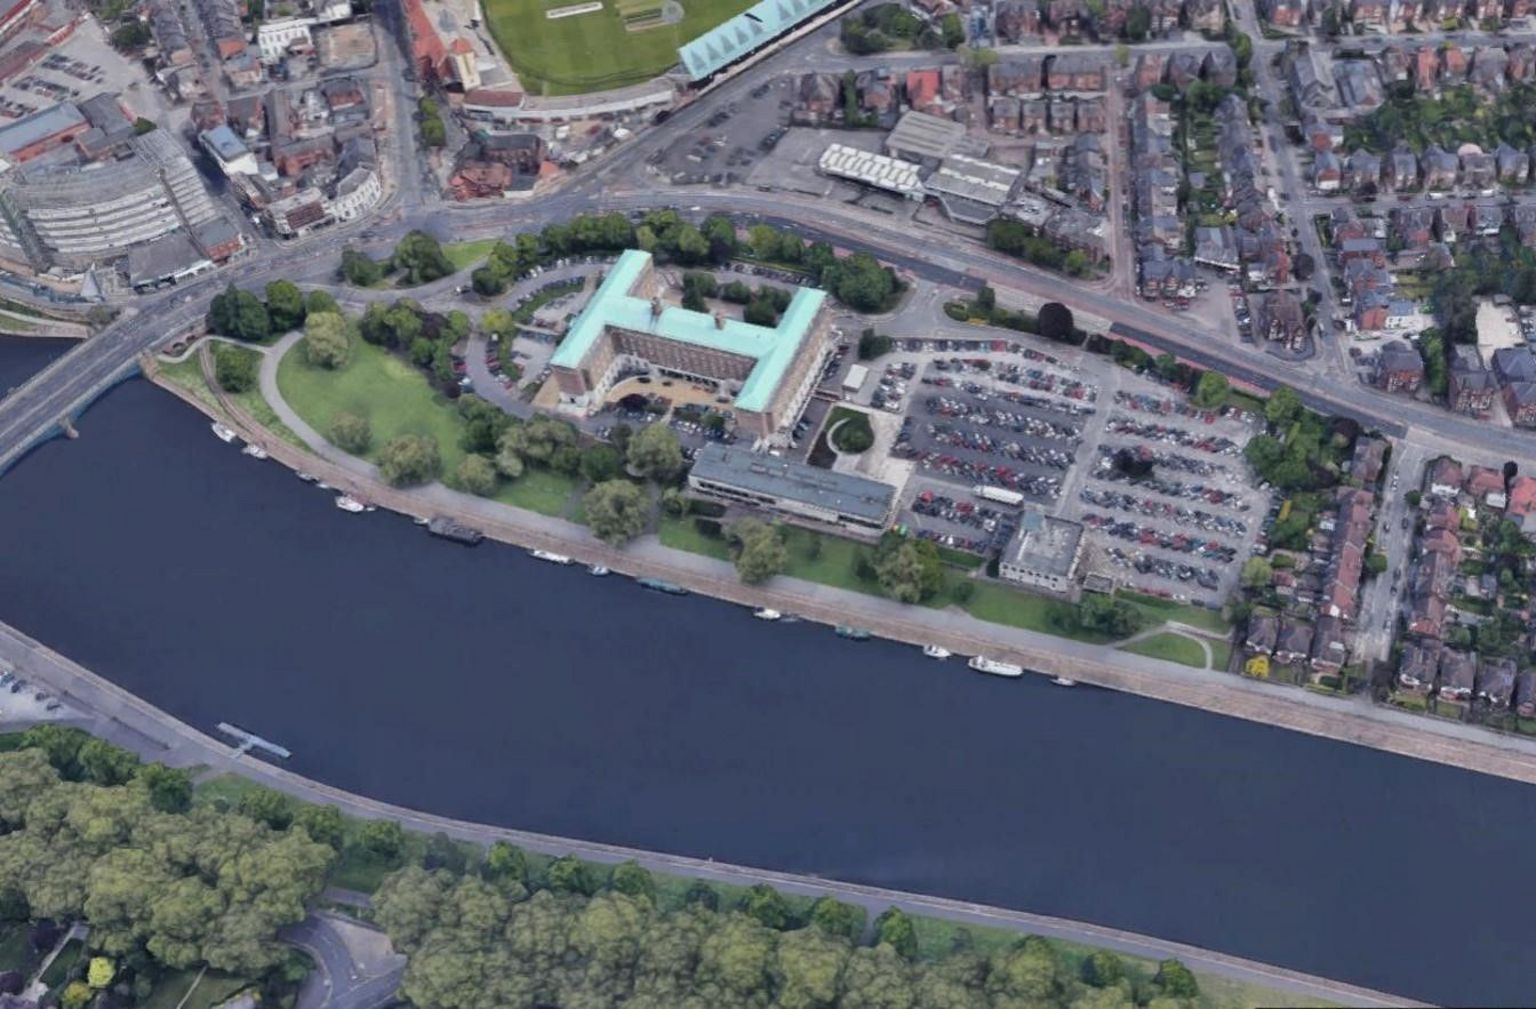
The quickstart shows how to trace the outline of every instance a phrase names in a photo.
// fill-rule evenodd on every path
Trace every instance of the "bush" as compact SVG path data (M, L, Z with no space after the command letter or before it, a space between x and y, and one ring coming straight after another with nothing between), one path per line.
M384 445L379 454L378 465L382 476L393 486L408 486L426 483L435 478L441 469L440 453L436 441L428 436L407 434L397 437Z
M257 364L259 359L256 353L244 349L216 343L213 350L216 381L223 390L230 393L243 393L255 387L257 380Z
M331 421L331 443L344 452L362 456L373 443L373 426L368 423L368 418L359 416L354 413L338 413L335 420Z
M484 497L493 495L497 489L498 476L494 464L485 456L471 453L460 464L456 473L457 482L462 489L469 493Z

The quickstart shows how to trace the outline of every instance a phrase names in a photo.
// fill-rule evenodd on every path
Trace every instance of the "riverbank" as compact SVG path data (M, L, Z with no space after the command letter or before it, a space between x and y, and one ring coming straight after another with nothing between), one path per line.
M1401 997L1188 945L1088 923L892 889L494 826L441 816L353 794L239 753L13 628L0 623L0 657L36 682L48 684L80 717L74 723L138 754L142 759L236 775L304 802L334 805L347 817L397 820L405 829L485 845L504 839L535 853L557 857L568 853L605 866L632 860L651 871L743 886L766 882L788 895L813 898L829 895L864 908L871 918L888 907L959 924L1004 928L1101 948L1149 960L1176 958L1198 973L1215 974L1241 984L1276 989L1310 1000L1367 1007L1419 1005Z
M918 607L783 577L757 587L742 584L729 563L669 549L650 537L618 551L599 542L579 525L455 492L440 484L406 490L389 487L372 466L329 446L322 454L300 449L265 430L248 412L215 389L212 403L181 386L159 379L156 383L211 418L229 423L288 468L314 474L336 488L389 510L419 518L448 515L505 544L559 553L630 576L660 578L709 596L748 607L768 607L830 625L854 623L883 638L914 645L937 644L959 654L981 654L1018 663L1035 672L1216 713L1526 783L1536 783L1536 741L1493 736L1478 727L1423 719L1358 698L1341 698L1288 690L1232 675L1194 669L1171 662L980 621L967 615ZM318 433L298 429L305 441L319 440ZM145 375L154 376L154 362L146 362Z

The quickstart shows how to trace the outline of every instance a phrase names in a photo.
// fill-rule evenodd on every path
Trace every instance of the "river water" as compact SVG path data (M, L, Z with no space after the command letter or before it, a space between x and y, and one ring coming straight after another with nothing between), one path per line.
M229 719L292 749L292 769L348 789L434 812L536 830L971 899L1141 931L1446 1004L1529 1003L1536 925L1520 885L1536 831L1536 792L1513 783L1105 691L990 679L890 643L847 643L819 625L770 625L703 597L674 598L534 561L509 548L453 546L390 514L345 515L321 492L214 439L200 414L139 380L118 387L84 416L79 441L47 443L0 480L0 617L202 729Z

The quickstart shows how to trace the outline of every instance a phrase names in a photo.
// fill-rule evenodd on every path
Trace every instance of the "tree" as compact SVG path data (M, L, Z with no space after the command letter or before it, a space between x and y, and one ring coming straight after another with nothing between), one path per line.
M345 366L349 359L351 350L351 325L340 313L322 312L308 317L305 326L304 346L306 358L311 364L328 369L338 369Z
M457 483L465 491L478 496L487 497L495 494L498 483L498 473L495 465L488 457L477 454L471 454L466 456L457 469L456 474Z
M876 943L890 945L900 956L909 961L915 959L917 952L917 938L914 925L909 917L898 908L892 907L879 914L874 926Z
M360 833L360 842L366 850L384 859L395 859L399 857L404 847L404 833L399 823L393 820L372 820L365 824Z
M737 547L735 566L741 580L749 584L760 584L781 573L787 565L788 551L778 528L756 519L746 518L732 524L727 531L727 538Z
M1388 559L1385 554L1378 550L1372 550L1366 557L1366 568L1368 573L1373 576L1380 575L1388 569ZM1502 576L1510 574L1507 568L1500 571L1501 584L1503 584Z
M110 958L97 956L90 960L87 972L87 981L90 987L98 990L103 989L111 984L116 974L116 967Z
M442 832L436 832L427 842L422 861L423 868L429 871L442 870L458 877L464 873L467 860L464 852L457 843Z
M597 443L583 450L580 457L580 473L592 485L619 477L623 471L623 459L618 450L609 444Z
M257 366L259 359L255 353L245 348L235 347L225 344L214 344L212 351L214 360L215 380L223 391L239 394L254 388L257 382Z
M82 744L77 755L81 774L84 780L100 785L113 786L125 784L135 777L140 764L138 757L131 752L100 739L92 737Z
M873 563L874 573L883 591L892 598L904 603L915 603L931 597L944 585L942 563L934 543L924 540L914 540L888 535L878 549Z
M965 63L976 69L984 69L996 64L999 60L999 55L995 49L981 47L983 48L971 48L964 51L962 55Z
M1063 980L1060 963L1054 950L1044 939L1031 935L993 956L986 984L987 991L992 994L995 1000L1012 999L1039 1004L1053 1004L1059 1000L1063 987Z
M1411 508L1418 508L1422 500L1422 495L1420 491L1416 489L1411 489L1405 493L1405 501Z
M592 487L583 497L583 504L589 528L600 539L611 546L622 546L645 530L650 518L650 502L641 488L625 480L610 480Z
M1177 959L1168 959L1160 962L1153 984L1165 995L1172 998L1191 999L1199 995L1197 982L1193 973Z
M402 284L412 286L431 282L451 274L454 270L437 240L430 235L419 230L413 230L403 237L395 246L391 259L392 267L403 274Z
M809 924L821 929L830 935L851 939L857 938L857 932L863 920L863 914L857 906L841 902L827 894L816 900L809 911Z
M901 289L893 272L868 253L859 252L834 261L821 271L820 282L838 301L861 312L885 311L889 307Z
M327 845L334 850L340 851L344 843L344 826L341 814L337 807L330 805L316 805L306 803L299 808L294 817L293 825L302 830L316 843Z
M318 288L308 292L305 296L305 307L306 317L311 314L326 312L341 314L341 310L337 302L329 292Z
M892 341L890 337L876 332L873 328L865 328L861 333L857 349L857 355L860 360L872 360L889 353L892 348Z
M1225 405L1230 393L1229 382L1223 374L1213 371L1207 371L1201 374L1193 395L1194 404L1206 409L1214 409Z
M370 422L364 417L353 413L341 412L334 417L329 434L330 440L341 449L353 455L363 455L368 451L372 443L372 434Z
M1116 954L1099 949L1084 959L1080 969L1083 982L1097 988L1105 988L1117 986L1125 977L1124 963Z
M51 766L65 779L78 780L81 774L79 760L81 749L90 739L88 733L76 728L44 723L28 728L21 736L21 746L25 749L35 749L42 752Z
M1137 4L1131 8L1127 15L1124 28L1125 37L1132 41L1139 42L1146 38L1151 26L1151 18L1150 11L1144 6Z
M778 324L778 313L772 301L763 297L753 297L747 304L743 314L743 318L746 323L772 328Z
M190 808L192 793L192 783L190 774L182 768L171 768L159 762L141 766L136 776L136 783L146 790L151 806L158 811L166 813L181 813Z
M296 329L305 322L306 308L303 292L289 280L278 280L266 284L266 306L271 322L273 332L284 333Z
M643 898L654 900L655 892L655 882L650 872L633 860L629 860L614 867L610 877L610 885L616 891L635 898Z
M1265 406L1265 417L1271 428L1277 430L1287 429L1299 416L1303 408L1299 394L1289 386L1280 385L1271 394Z
M1243 585L1251 589L1263 588L1269 584L1273 573L1271 564L1262 557L1251 557L1243 563L1240 579Z
M1061 342L1072 342L1075 325L1074 315L1068 307L1058 302L1048 302L1042 305L1037 315L1037 325L1040 337Z
M630 439L626 454L627 464L641 477L659 482L664 482L674 477L683 466L681 447L675 432L663 424L653 423L637 431Z
M264 303L251 292L238 289L232 282L225 291L211 299L207 320L211 332L249 342L260 342L270 337L272 330L270 317Z
M86 982L76 980L68 983L65 987L59 1001L59 1005L64 1009L85 1009L96 995Z
M111 32L110 40L112 45L121 50L131 51L142 48L152 40L152 32L145 23L135 18Z
M392 439L379 450L378 464L381 474L390 485L399 487L423 484L435 479L442 467L437 441L430 436L407 434Z
M951 11L940 19L940 29L943 46L948 49L955 49L965 42L966 34L963 22L959 14Z
M494 882L523 884L527 878L527 856L521 849L504 840L498 840L491 845L482 868L482 874L486 879Z
M552 891L590 895L596 890L596 882L589 867L584 862L572 855L566 855L552 861L546 871L546 884Z
M381 265L366 254L350 248L344 248L341 255L340 274L347 283L360 287L371 287L377 284L383 279L384 271Z
M1114 639L1129 637L1142 629L1145 619L1141 611L1131 604L1100 593L1085 593L1078 605L1077 622L1080 628Z
M293 821L293 807L287 797L272 789L258 786L241 794L236 806L238 812L275 830L286 830Z
M782 895L770 885L761 883L750 887L742 899L740 906L741 911L766 927L777 931L787 928L792 920L788 904Z

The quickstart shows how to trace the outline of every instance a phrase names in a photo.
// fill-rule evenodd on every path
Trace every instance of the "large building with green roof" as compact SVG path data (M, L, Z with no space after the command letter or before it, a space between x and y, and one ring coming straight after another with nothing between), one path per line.
M665 285L648 252L630 250L621 255L573 324L549 363L565 403L595 412L617 381L627 376L657 372L708 384L731 398L739 430L763 441L782 441L808 401L830 349L824 291L798 287L775 327L756 325L718 313L695 312L663 300Z

